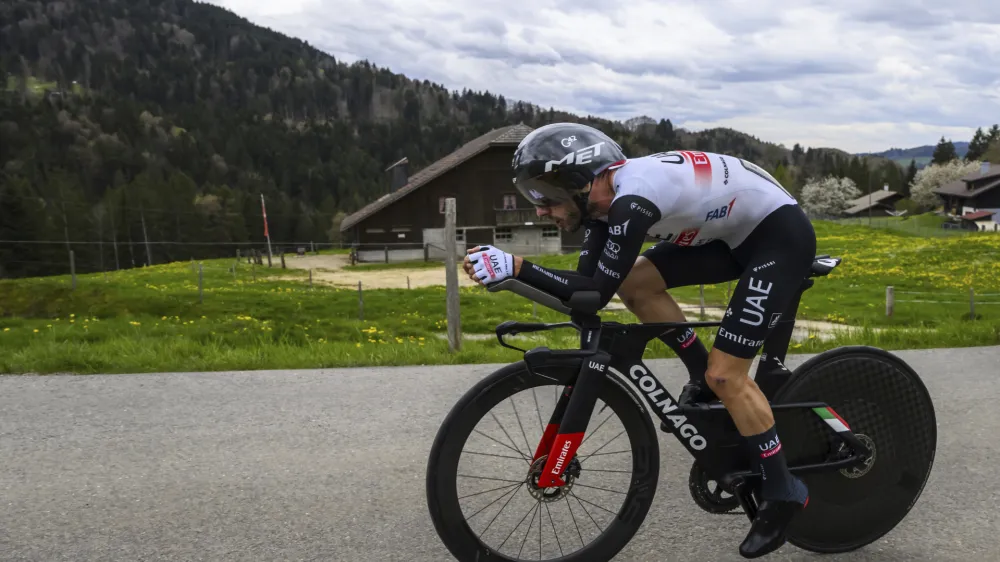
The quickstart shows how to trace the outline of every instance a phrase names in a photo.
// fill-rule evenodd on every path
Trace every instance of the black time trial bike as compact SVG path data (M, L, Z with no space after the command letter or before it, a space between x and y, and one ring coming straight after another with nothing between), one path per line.
M650 411L660 419L660 429L673 435L693 458L687 482L693 501L711 514L742 510L751 521L756 513L760 475L752 468L743 440L721 402L681 406L641 359L648 342L671 329L720 325L717 321L647 324L627 324L600 321L598 294L580 291L565 301L511 278L487 287L491 291L509 291L570 316L568 323L503 322L495 329L500 345L524 352L523 359L486 376L463 395L445 417L432 444L426 474L426 493L431 519L444 545L460 561L552 560L597 562L613 559L634 536L650 510L660 475L660 447ZM801 477L810 489L810 502L788 527L788 542L804 550L829 554L857 549L882 537L900 523L919 498L932 469L937 440L934 404L916 371L895 355L871 346L846 346L820 353L791 371L783 366L802 293L840 264L841 259L818 255L796 298L763 345L754 380L768 398L791 472ZM504 339L508 335L569 327L579 332L580 349L517 348Z

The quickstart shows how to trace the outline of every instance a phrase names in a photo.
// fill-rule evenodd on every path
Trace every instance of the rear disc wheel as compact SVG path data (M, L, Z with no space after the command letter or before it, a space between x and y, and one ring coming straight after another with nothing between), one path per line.
M907 514L920 496L932 469L936 447L936 418L930 395L918 375L904 362L886 351L866 346L853 346L828 351L801 365L790 381L775 397L774 404L813 401L825 402L845 421L850 430L872 453L861 466L800 475L810 494L809 505L790 524L787 533L789 543L805 550L823 553L851 551L875 541L893 529ZM777 427L789 465L826 462L849 456L851 452L822 419L811 410L775 411Z

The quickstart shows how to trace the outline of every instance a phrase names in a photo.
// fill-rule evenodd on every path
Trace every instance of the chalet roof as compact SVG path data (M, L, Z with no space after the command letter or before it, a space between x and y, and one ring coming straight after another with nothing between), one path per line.
M966 198L975 197L1000 186L1000 170L995 171L996 179L985 184L973 190L969 190L967 184L970 178L969 176L944 185L932 191L935 193ZM992 172L984 176L971 176L972 180L995 175Z
M879 190L847 202L850 207L843 212L846 214L852 215L868 209L871 207L877 207L881 205L887 205L889 200L902 195L897 192L884 190Z
M986 210L981 210L974 212L965 214L960 217L961 219L974 221L987 218L993 216L997 212Z
M516 145L534 129L522 123L492 130L474 139L437 161L410 176L408 183L397 190L381 197L345 218L339 228L343 232L433 180L492 146L503 145Z

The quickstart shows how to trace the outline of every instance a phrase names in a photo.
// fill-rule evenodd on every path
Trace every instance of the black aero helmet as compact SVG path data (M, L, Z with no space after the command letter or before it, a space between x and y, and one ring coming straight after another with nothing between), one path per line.
M586 203L589 193L582 191L596 176L613 165L622 163L626 158L619 144L598 129L578 123L565 122L546 125L532 131L518 145L512 162L514 186L534 206L549 206L565 202L576 203L586 216Z

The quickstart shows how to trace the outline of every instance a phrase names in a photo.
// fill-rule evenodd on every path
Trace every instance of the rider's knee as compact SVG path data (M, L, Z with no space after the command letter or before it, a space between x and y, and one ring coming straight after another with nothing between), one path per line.
M723 398L740 392L747 381L747 375L741 371L729 369L724 366L710 362L706 371L706 382L709 387L718 397Z

